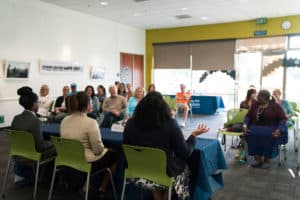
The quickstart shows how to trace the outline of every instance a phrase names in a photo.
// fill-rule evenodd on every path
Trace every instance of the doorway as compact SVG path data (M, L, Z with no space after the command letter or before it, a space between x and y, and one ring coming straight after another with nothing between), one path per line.
M131 84L133 89L135 89L138 87L144 87L144 55L140 55L127 53L120 53L120 81L125 84L129 83Z

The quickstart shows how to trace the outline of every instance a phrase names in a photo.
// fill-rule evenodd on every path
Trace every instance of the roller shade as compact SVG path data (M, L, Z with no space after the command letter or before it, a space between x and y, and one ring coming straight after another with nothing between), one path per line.
M229 70L234 69L234 60L235 44L235 40L224 40L220 41L211 41L199 42L191 44L192 60L192 69L195 70Z
M178 43L176 44L158 44L154 45L154 68L157 69L181 69L190 68L190 45L186 43Z

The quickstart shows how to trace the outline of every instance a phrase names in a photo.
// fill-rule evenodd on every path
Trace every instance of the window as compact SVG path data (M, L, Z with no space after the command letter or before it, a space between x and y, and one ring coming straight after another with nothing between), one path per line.
M292 49L299 48L300 50L300 36L290 36L289 39L289 48Z
M180 91L179 85L183 83L184 84L185 84L188 90L192 91L191 84L191 70L189 69L155 69L154 72L154 83L156 87L156 90L162 93L163 94L168 94L170 95L175 94L179 91Z

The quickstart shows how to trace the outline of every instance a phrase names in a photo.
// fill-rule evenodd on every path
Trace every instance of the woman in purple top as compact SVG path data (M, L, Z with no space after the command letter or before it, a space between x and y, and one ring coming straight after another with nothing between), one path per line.
M269 91L265 90L262 90L258 92L257 100L250 108L248 113L245 118L244 123L244 132L248 145L248 154L253 155L255 159L255 163L250 166L254 167L258 167L266 169L270 167L270 159L278 155L278 143L287 143L287 135L286 116L283 110L280 105L276 103L273 99L270 99L271 95Z

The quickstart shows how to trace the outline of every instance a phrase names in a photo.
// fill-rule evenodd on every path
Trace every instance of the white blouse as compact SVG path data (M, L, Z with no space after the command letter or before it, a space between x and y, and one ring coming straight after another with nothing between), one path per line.
M41 97L39 97L40 102L39 107L38 114L42 116L46 116L50 115L47 113L49 112L52 101L50 97L49 96L48 94L47 96Z

